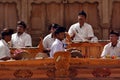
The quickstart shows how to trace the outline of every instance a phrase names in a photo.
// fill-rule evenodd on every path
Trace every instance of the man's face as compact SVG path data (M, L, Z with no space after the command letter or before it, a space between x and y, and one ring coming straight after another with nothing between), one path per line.
M50 32L53 33L55 32L53 31L57 30L55 28L51 28Z
M17 28L17 32L19 33L23 33L25 30L22 25L18 25Z
M65 32L60 32L62 33L57 34L57 38L61 40L63 40L65 37Z
M78 17L78 21L82 26L86 20L85 16L81 15L79 15Z
M4 39L8 42L11 41L11 35L6 35Z
M110 41L112 42L116 42L118 40L118 36L114 34L110 34Z

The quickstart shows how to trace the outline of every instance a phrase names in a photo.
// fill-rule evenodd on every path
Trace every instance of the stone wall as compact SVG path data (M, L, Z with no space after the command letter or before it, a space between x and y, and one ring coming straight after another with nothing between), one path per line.
M100 39L108 39L108 35L111 29L116 30L120 32L120 17L120 0L0 0L0 31L5 27L9 27L15 29L16 29L16 22L19 20L23 20L27 23L28 27L27 32L31 34L32 36L33 41L33 45L36 46L39 42L39 37L43 37L49 33L48 28L49 24L52 23L57 23L64 26L68 29L69 29L70 25L71 25L76 22L77 22L77 16L78 12L82 10L86 11L87 15L87 22L91 24L94 30L96 36Z

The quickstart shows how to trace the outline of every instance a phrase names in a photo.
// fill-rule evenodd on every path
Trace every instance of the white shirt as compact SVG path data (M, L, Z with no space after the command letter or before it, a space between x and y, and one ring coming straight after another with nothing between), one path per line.
M10 51L8 45L5 40L1 39L0 42L0 59L6 57L10 57L11 56Z
M64 50L64 46L63 42L57 39L56 38L53 44L52 44L50 53L50 57L53 57L55 52L60 51L64 51L65 49Z
M84 24L81 28L79 23L74 23L76 24L73 24L70 28L68 32L69 35L72 36L75 34L75 36L73 40L75 40L86 41L86 39L84 38L89 37L94 37L94 35L92 27L90 24L84 23Z
M104 57L108 55L111 56L119 56L120 58L120 43L119 41L115 47L113 47L111 42L105 45L101 55L101 57Z
M30 35L24 32L24 33L19 36L17 35L19 34L15 33L12 35L11 43L12 42L13 47L17 47L17 48L29 46L32 46L32 40Z
M45 49L50 49L52 45L55 40L55 38L52 38L52 33L48 34L43 40L43 45Z

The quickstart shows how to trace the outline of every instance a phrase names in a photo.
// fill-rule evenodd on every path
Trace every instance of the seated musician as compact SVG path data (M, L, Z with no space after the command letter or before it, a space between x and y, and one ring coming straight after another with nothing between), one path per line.
M102 58L112 57L111 58L114 56L119 56L120 58L120 42L118 41L119 37L119 33L115 31L112 30L110 33L109 38L110 36L110 43L109 43L105 45L101 55Z
M43 51L49 54L47 55L49 55L51 45L52 45L55 40L55 37L53 33L54 33L54 31L60 26L57 24L51 24L49 27L50 32L51 33L46 36L44 37L46 38L44 38L42 43L45 50Z
M73 40L77 40L78 42L78 40L84 42L92 40L93 43L95 39L95 42L99 41L98 40L97 37L94 36L94 34L92 26L86 22L86 20L87 14L83 11L81 11L78 15L78 22L72 25L68 31L68 32L70 36ZM97 40L98 41L96 41L96 40Z
M10 58L19 59L20 59L21 56L20 55L12 56L11 55L10 50L8 44L8 43L11 39L11 35L13 34L13 30L11 29L5 28L1 33L0 47L0 60L9 60Z
M63 27L58 27L55 31L54 33L56 38L51 47L50 56L51 57L53 57L55 52L60 51L64 51L65 50L64 46L64 42L63 41L65 38L65 33L66 29Z
M27 26L24 21L18 21L17 24L17 32L13 34L11 39L12 47L18 48L25 47L31 47L32 45L32 40L30 34L26 33Z

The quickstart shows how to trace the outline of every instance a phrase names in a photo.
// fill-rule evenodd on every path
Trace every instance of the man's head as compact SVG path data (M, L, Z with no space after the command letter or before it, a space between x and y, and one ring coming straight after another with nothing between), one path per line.
M117 41L119 38L119 33L117 31L113 31L113 29L110 33L110 41L113 42L117 42Z
M24 32L27 27L24 21L18 21L17 24L17 32L21 34Z
M62 27L58 27L55 31L54 33L56 38L60 40L63 40L65 38L65 34L66 28Z
M13 29L4 28L2 32L1 30L1 38L5 40L7 42L9 42L11 40L11 36L14 32Z
M87 17L86 13L82 10L82 11L78 13L78 21L82 27L82 25L84 25L85 20L86 22L86 17Z
M52 33L59 27L61 26L57 24L50 24L49 29L50 33Z

